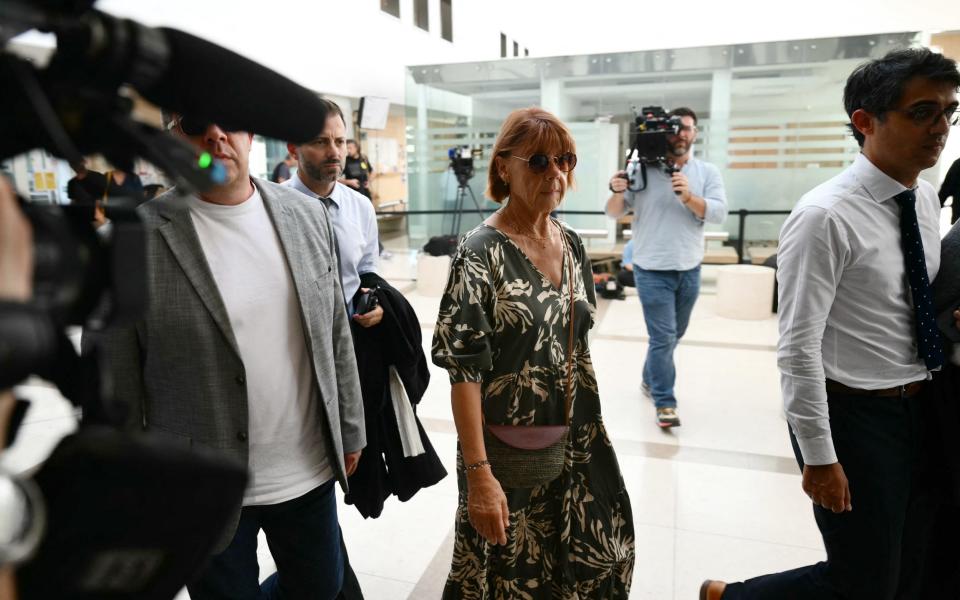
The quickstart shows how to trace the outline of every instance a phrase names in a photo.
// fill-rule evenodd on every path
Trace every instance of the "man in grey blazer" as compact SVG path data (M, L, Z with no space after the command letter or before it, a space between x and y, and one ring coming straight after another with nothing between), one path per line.
M343 569L333 480L345 488L366 443L362 404L353 347L338 274L334 235L323 204L306 202L298 192L248 175L251 134L230 131L183 116L172 116L168 127L217 159L226 167L226 182L201 196L181 196L174 190L140 206L146 230L150 308L136 325L109 332L103 344L106 361L112 371L116 394L131 403L130 427L155 432L188 445L215 449L248 465L251 480L218 552L189 590L192 598L334 598L340 590ZM257 535L262 528L279 571L260 584L258 578Z

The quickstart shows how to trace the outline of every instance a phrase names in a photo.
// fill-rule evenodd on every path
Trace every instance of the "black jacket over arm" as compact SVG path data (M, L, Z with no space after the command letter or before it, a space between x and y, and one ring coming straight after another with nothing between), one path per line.
M384 313L383 319L376 327L364 328L352 323L352 330L365 411L367 442L356 471L349 479L350 491L345 498L346 503L354 505L365 518L378 517L388 496L394 494L402 501L406 501L422 488L431 486L447 475L418 418L417 427L426 453L415 457L404 457L398 426L390 395L389 366L394 365L403 384L410 402L415 407L424 394L430 379L428 363L422 347L422 336L418 317L404 296L376 274L368 273L361 276L361 288L380 287L376 293Z

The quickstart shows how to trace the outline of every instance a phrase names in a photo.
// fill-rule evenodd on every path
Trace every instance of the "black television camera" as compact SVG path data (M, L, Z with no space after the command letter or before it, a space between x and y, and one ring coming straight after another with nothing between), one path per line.
M448 149L449 167L453 172L458 182L459 186L464 187L470 179L475 175L474 160L482 158L482 151L479 147L471 149L469 146L455 146Z
M52 381L82 412L77 432L64 438L29 481L0 472L0 484L27 492L0 496L0 532L0 553L0 565L16 563L19 598L171 599L204 564L240 501L246 484L246 468L200 448L186 449L143 432L121 432L130 399L113 397L111 383L97 360L96 333L141 318L147 304L145 238L133 205L112 198L106 212L113 229L108 239L93 230L92 206L36 206L21 202L34 233L34 298L28 303L0 301L0 392L35 374ZM75 164L86 154L101 153L118 168L129 170L137 156L157 165L183 193L202 192L221 182L225 170L208 154L161 129L133 120L131 96L135 93L165 109L235 131L249 131L301 144L313 138L327 120L327 109L311 91L239 55L181 31L146 26L93 10L93 0L6 0L0 4L0 49L23 30L36 29L55 34L58 46L48 65L42 69L6 50L0 52L0 160L40 147ZM79 356L63 330L68 325L84 326L84 353ZM26 405L20 401L7 440L14 439Z
M648 106L643 108L636 114L631 146L627 154L625 169L627 173L628 186L631 191L641 191L647 188L647 166L661 166L667 174L671 175L678 170L674 167L670 158L670 150L669 137L677 135L682 127L682 119L678 116L669 116L661 106Z

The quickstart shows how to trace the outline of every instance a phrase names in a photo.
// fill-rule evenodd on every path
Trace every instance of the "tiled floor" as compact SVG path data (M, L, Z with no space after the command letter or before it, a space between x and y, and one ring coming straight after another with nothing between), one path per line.
M780 406L775 356L776 320L736 321L716 317L708 272L688 333L677 351L679 412L684 426L667 433L655 426L653 405L640 394L637 376L647 348L640 306L634 295L622 301L601 301L600 319L593 333L591 345L603 402L604 418L631 495L637 538L637 558L632 597L652 600L695 599L700 582L707 577L733 580L808 564L824 558L823 548L793 459ZM451 476L403 504L392 498L379 519L365 521L353 507L341 504L341 521L354 568L369 600L427 600L438 598L449 565L456 494L453 466L456 438L452 420L446 374L434 367L430 386L418 412ZM71 408L43 384L24 388L37 399L18 442L4 463L18 471L38 462L74 423ZM382 273L407 292L422 321L427 352L439 297L419 295L410 279L416 260L400 251L382 264ZM262 578L274 569L265 543L260 544Z

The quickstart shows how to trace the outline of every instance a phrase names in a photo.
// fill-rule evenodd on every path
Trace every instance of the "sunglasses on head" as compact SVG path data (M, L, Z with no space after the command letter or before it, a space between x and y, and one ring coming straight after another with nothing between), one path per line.
M573 153L568 152L556 156L550 157L546 154L538 153L534 154L527 158L512 155L512 157L527 162L530 170L535 173L540 174L544 173L549 167L551 161L553 161L561 172L568 172L573 170L577 163L577 156Z

